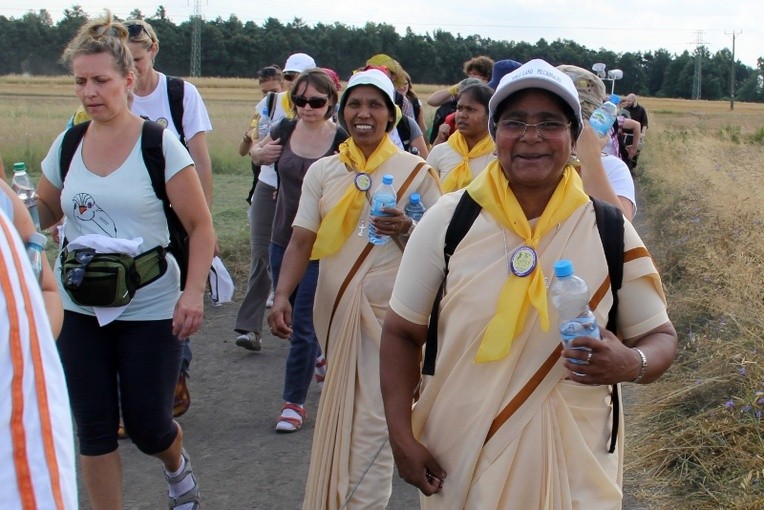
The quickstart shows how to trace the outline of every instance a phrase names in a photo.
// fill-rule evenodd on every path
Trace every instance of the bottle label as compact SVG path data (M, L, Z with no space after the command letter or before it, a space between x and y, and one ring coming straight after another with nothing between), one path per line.
M575 350L579 350L590 351L590 349L583 347L570 347L570 342L576 338L584 336L599 339L601 338L599 328L593 315L587 314L566 322L560 325L560 332L564 349L571 348ZM579 364L586 364L586 362L581 360L568 358L572 363Z
M395 207L396 203L394 196L382 195L376 195L372 197L371 210L371 215L376 216L390 216L386 213L382 212L382 209L386 207L391 208Z

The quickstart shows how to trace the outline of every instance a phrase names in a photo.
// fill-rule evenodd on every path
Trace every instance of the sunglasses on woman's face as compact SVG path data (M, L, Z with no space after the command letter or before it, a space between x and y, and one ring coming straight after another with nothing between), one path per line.
M298 95L292 97L292 100L297 107L304 107L309 104L311 108L316 109L324 107L328 103L328 98L324 97L315 97L307 98L303 96L296 96Z
M145 32L148 37L153 41L153 39L149 33L146 29L144 25L137 23L133 24L126 25L128 33L131 38L135 38L140 36L141 32Z

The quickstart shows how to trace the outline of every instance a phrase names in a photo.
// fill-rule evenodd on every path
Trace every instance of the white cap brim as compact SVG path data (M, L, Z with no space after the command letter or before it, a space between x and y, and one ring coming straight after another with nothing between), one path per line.
M496 128L495 114L498 107L504 100L513 94L522 90L535 88L548 91L558 96L570 106L578 123L578 134L581 130L582 122L581 109L577 90L572 80L565 74L541 59L533 59L502 78L495 92L489 102L489 130L494 140Z

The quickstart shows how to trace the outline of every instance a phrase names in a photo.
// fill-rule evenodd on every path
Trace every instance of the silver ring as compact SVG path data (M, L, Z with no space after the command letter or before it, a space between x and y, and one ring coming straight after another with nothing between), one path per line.
M588 353L587 359L586 360L587 364L591 361L593 354L590 350Z

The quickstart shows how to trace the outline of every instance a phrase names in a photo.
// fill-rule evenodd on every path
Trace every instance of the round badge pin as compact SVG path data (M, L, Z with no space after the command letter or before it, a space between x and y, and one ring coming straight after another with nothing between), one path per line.
M536 267L537 263L537 254L530 246L522 246L515 251L512 256L510 262L510 266L511 272L517 276L522 277L530 275Z
M355 185L359 191L365 192L371 188L372 183L372 179L368 174L362 173L358 173L354 179Z

